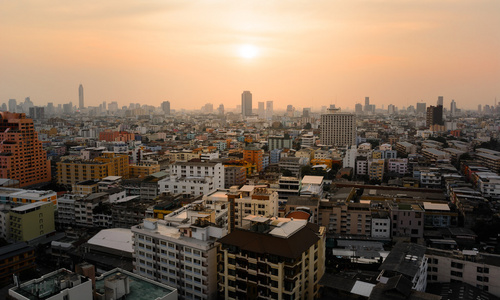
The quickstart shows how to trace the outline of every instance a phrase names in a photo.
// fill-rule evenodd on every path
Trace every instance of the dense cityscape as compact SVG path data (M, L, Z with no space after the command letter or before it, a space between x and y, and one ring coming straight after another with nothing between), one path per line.
M240 104L233 108L208 102L199 109L172 108L169 100L158 106L135 102L124 106L115 101L88 107L82 83L74 94L79 103L35 105L28 96L24 101L10 99L1 105L0 152L0 281L5 299L422 299L500 299L500 111L499 103L476 103L477 110L466 109L452 99L441 96L400 107L395 105L377 106L364 97L350 111L337 104L320 107L274 107L273 101L255 102L251 91L242 91Z

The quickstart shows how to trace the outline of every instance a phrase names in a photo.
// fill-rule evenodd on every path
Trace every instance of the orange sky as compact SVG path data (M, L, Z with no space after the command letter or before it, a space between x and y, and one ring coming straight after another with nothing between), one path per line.
M120 105L136 102L157 105L168 99L173 109L197 109L209 102L217 106L221 103L231 109L240 103L242 90L251 90L255 109L258 101L274 100L275 109L291 104L298 108L334 104L351 109L367 95L375 105L409 106L421 100L434 105L439 95L444 96L446 108L454 98L459 107L476 108L478 103L491 105L500 94L500 1L464 0L262 0L214 1L174 0L88 0L84 1L50 0L17 1L0 0L0 104L14 97L19 101L30 95L34 104L78 102L78 84L84 84L86 105L97 105L103 101L118 101ZM254 58L242 58L239 51L242 45L253 45L257 52Z

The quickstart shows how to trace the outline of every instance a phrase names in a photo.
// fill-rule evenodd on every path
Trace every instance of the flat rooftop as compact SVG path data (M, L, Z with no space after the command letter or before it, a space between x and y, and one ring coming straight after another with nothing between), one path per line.
M126 295L125 299L144 300L152 300L161 299L169 294L173 294L173 298L177 299L177 290L169 286L150 280L138 275L119 269L115 269L104 274L96 279L96 291L101 294L105 293L104 292L104 284L106 279L110 279L119 276L126 276L129 278L130 288L130 293Z

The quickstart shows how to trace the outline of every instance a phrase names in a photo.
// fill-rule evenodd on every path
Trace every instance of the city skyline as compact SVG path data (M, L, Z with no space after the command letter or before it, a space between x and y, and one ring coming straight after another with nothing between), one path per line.
M157 106L168 99L173 109L196 109L209 102L235 108L240 101L241 91L250 90L254 96L254 102L273 101L276 109L290 104L296 107L317 107L334 105L352 110L368 96L377 107L392 105L400 107L412 105L421 101L434 104L436 95L444 95L446 107L453 98L459 107L474 109L477 103L493 105L499 94L497 80L500 76L500 38L496 32L500 22L496 15L500 8L499 1L360 1L347 2L319 1L311 5L305 2L272 3L260 1L227 2L152 2L137 4L131 1L113 2L88 2L84 5L57 1L48 6L42 3L4 2L0 4L0 23L4 29L3 41L11 47L2 47L0 53L0 102L31 96L36 104L78 102L76 88L80 82L85 86L85 106L97 106L104 101L116 101L122 105L130 103L150 103Z

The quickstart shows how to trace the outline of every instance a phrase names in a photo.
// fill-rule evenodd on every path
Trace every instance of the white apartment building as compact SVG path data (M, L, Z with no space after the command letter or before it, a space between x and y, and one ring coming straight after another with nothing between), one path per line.
M480 253L474 250L452 250L454 251L428 248L426 254L429 262L428 277L428 282L449 282L454 280L463 282L482 289L495 296L500 298L500 282L498 279L500 276L500 256L492 254Z
M355 115L350 113L342 113L338 110L330 110L329 109L330 113L321 115L321 144L335 146L349 146L355 144L356 134L355 119Z
M480 191L484 197L500 197L500 175L498 175L494 173L478 172L476 175L478 180L477 181L477 185Z
M355 169L356 165L357 149L355 145L351 145L353 146L349 146L346 151L343 160L343 167L349 167Z
M366 158L362 157L358 157L356 160L356 167L355 171L356 175L367 175L368 173L368 161Z
M180 225L169 222L167 215L166 220L145 219L142 224L131 227L134 241L134 273L178 289L179 299L217 299L217 247L215 241L226 234L227 230L212 225L211 219L215 214L208 213L205 217L194 218L188 219L188 211L182 211L171 218L186 218L186 223ZM190 220L195 221L190 224Z
M400 175L404 175L409 172L408 171L408 159L406 158L392 158L388 160L388 172L391 173L396 173Z
M164 192L168 191L175 194L182 193L190 194L196 196L210 193L215 190L224 188L224 168L221 163L201 162L176 162L170 166L170 177L158 181L159 189L160 192Z
M383 215L381 214L372 214L371 225L371 237L375 238L390 239L391 237L391 220L388 214Z

